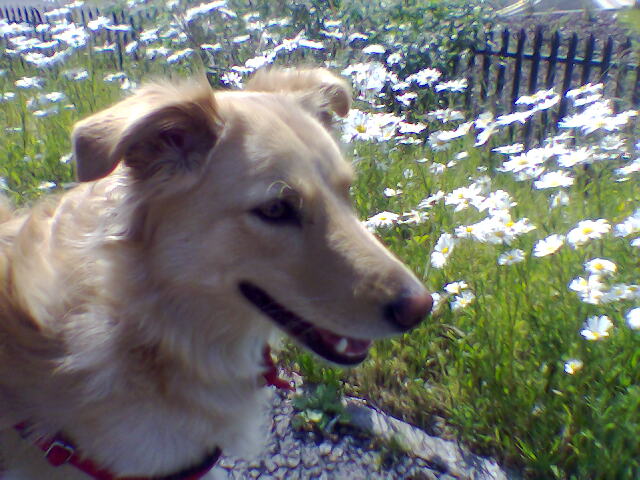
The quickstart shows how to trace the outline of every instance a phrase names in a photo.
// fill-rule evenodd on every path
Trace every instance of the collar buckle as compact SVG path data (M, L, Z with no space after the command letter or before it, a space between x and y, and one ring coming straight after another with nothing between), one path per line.
M58 439L56 439L49 445L45 452L45 457L50 464L55 467L60 466L69 462L74 455L75 451L74 447L73 447Z

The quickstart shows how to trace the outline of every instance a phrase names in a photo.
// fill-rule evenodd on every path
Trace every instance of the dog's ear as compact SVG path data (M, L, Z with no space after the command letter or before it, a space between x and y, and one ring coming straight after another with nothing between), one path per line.
M346 82L329 71L323 68L307 69L272 69L259 70L246 84L246 90L287 93L295 95L304 108L319 118L325 125L329 126L331 122L331 111L335 112L338 116L344 117L348 114L351 103L351 95L350 88Z
M155 84L142 88L134 95L103 111L95 114L77 123L72 134L73 149L78 179L82 181L92 181L106 176L122 161L130 167L137 178L147 178L161 171L172 173L192 169L205 161L208 153L214 145L222 127L222 123L217 113L213 92L207 84L202 82L177 85L167 84Z

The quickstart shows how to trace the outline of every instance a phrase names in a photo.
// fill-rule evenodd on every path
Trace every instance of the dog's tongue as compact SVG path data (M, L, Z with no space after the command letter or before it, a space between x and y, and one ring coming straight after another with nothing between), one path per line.
M371 346L372 342L368 340L357 339L338 335L330 331L320 328L315 328L323 341L334 349L338 353L342 355L358 356L366 353Z

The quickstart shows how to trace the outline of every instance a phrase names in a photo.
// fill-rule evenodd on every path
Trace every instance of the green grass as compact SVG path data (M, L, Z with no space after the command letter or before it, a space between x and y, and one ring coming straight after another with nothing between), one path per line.
M455 226L470 223L467 213L452 214L450 209L435 209L432 218L420 227L397 227L381 232L382 238L435 291L450 281L465 280L477 297L475 303L460 313L446 308L411 334L376 345L372 360L362 368L348 374L356 393L369 395L386 408L419 424L428 424L431 412L443 413L465 439L484 453L503 455L509 460L528 463L527 471L543 478L557 471L560 478L567 474L586 479L595 473L612 478L632 478L639 469L637 455L639 423L636 415L640 391L640 335L626 327L622 313L635 302L614 303L605 306L584 304L566 287L572 278L583 274L583 262L595 257L611 258L620 268L615 281L637 283L638 253L623 239L610 237L575 250L565 246L554 256L539 259L531 256L533 241L553 233L565 233L581 219L606 217L614 222L621 220L640 199L637 183L615 183L605 171L597 168L582 175L598 179L585 185L586 179L570 190L571 206L549 212L547 195L524 184L496 177L494 185L510 192L518 203L514 217L527 216L538 228L507 248L519 247L528 254L524 262L509 266L499 266L495 259L503 248L471 241L457 247L443 271L429 269L429 251L442 230L451 232ZM380 210L407 211L430 192L468 183L477 166L491 164L490 154L474 149L468 160L440 178L425 178L414 160L427 152L395 152L391 168L383 173L368 163L361 172L361 180L353 195L363 217ZM589 343L578 334L586 317L594 314L607 314L615 324L615 330L607 341ZM371 200L371 193L399 183L408 195L398 200ZM583 360L585 367L573 376L564 373L564 361L575 356ZM417 172L410 183L403 177L405 168Z
M377 343L369 360L359 369L343 372L347 392L369 398L375 404L418 425L430 426L433 413L443 415L461 439L480 453L494 455L520 467L533 478L636 478L640 468L638 457L640 422L637 416L640 399L640 333L626 326L624 313L638 303L638 299L599 305L584 304L567 286L573 278L584 275L583 263L598 256L614 261L619 268L614 283L638 281L639 253L627 240L610 235L575 249L565 245L555 255L537 259L530 254L535 241L554 233L566 234L582 219L608 218L612 224L623 221L640 202L640 191L635 181L616 182L609 164L575 169L576 184L568 190L571 200L568 206L549 211L547 191L532 189L531 182L516 182L505 174L492 174L492 188L509 191L518 204L512 209L513 219L528 217L537 228L506 247L462 239L443 270L430 268L430 254L440 234L481 219L477 212L453 212L452 207L434 207L429 220L418 226L398 225L377 231L383 241L437 292L448 282L466 280L477 299L469 308L454 313L447 305L414 331L400 338ZM437 178L427 173L427 165L416 161L423 158L445 163L453 154L400 146L356 145L359 177L353 189L354 202L362 219L381 211L403 212L413 209L421 199L440 189L448 192L478 176L478 168L495 165L497 155L484 148L473 148L473 138L460 141L450 152L469 151L469 157ZM579 333L587 316L607 314L615 326L609 338L595 342L586 341ZM497 265L498 254L517 247L527 254L523 262L508 266ZM564 372L564 362L574 357L583 360L584 368L572 376ZM402 188L404 195L387 199L381 194L385 187Z

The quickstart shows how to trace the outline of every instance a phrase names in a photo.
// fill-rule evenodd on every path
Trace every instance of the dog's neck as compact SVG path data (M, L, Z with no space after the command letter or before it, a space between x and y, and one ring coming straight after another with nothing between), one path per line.
M264 428L265 417L260 415L268 392L261 377L264 372L263 349L271 328L259 320L251 325L237 325L247 319L225 316L225 309L203 312L192 309L193 304L202 305L202 301L187 303L161 294L156 304L129 308L117 318L104 317L104 322L109 323L113 335L103 338L99 332L85 332L83 338L64 339L66 355L55 362L59 365L55 372L40 372L41 376L57 379L44 382L49 393L31 392L33 405L27 418L36 423L42 433L65 432L87 456L121 474L152 474L174 471L195 462L213 447L220 446L226 452L237 452L256 448L256 428ZM170 319L184 318L200 324L195 334L190 334ZM183 309L183 316L177 316L173 309ZM228 326L215 329L221 323Z

